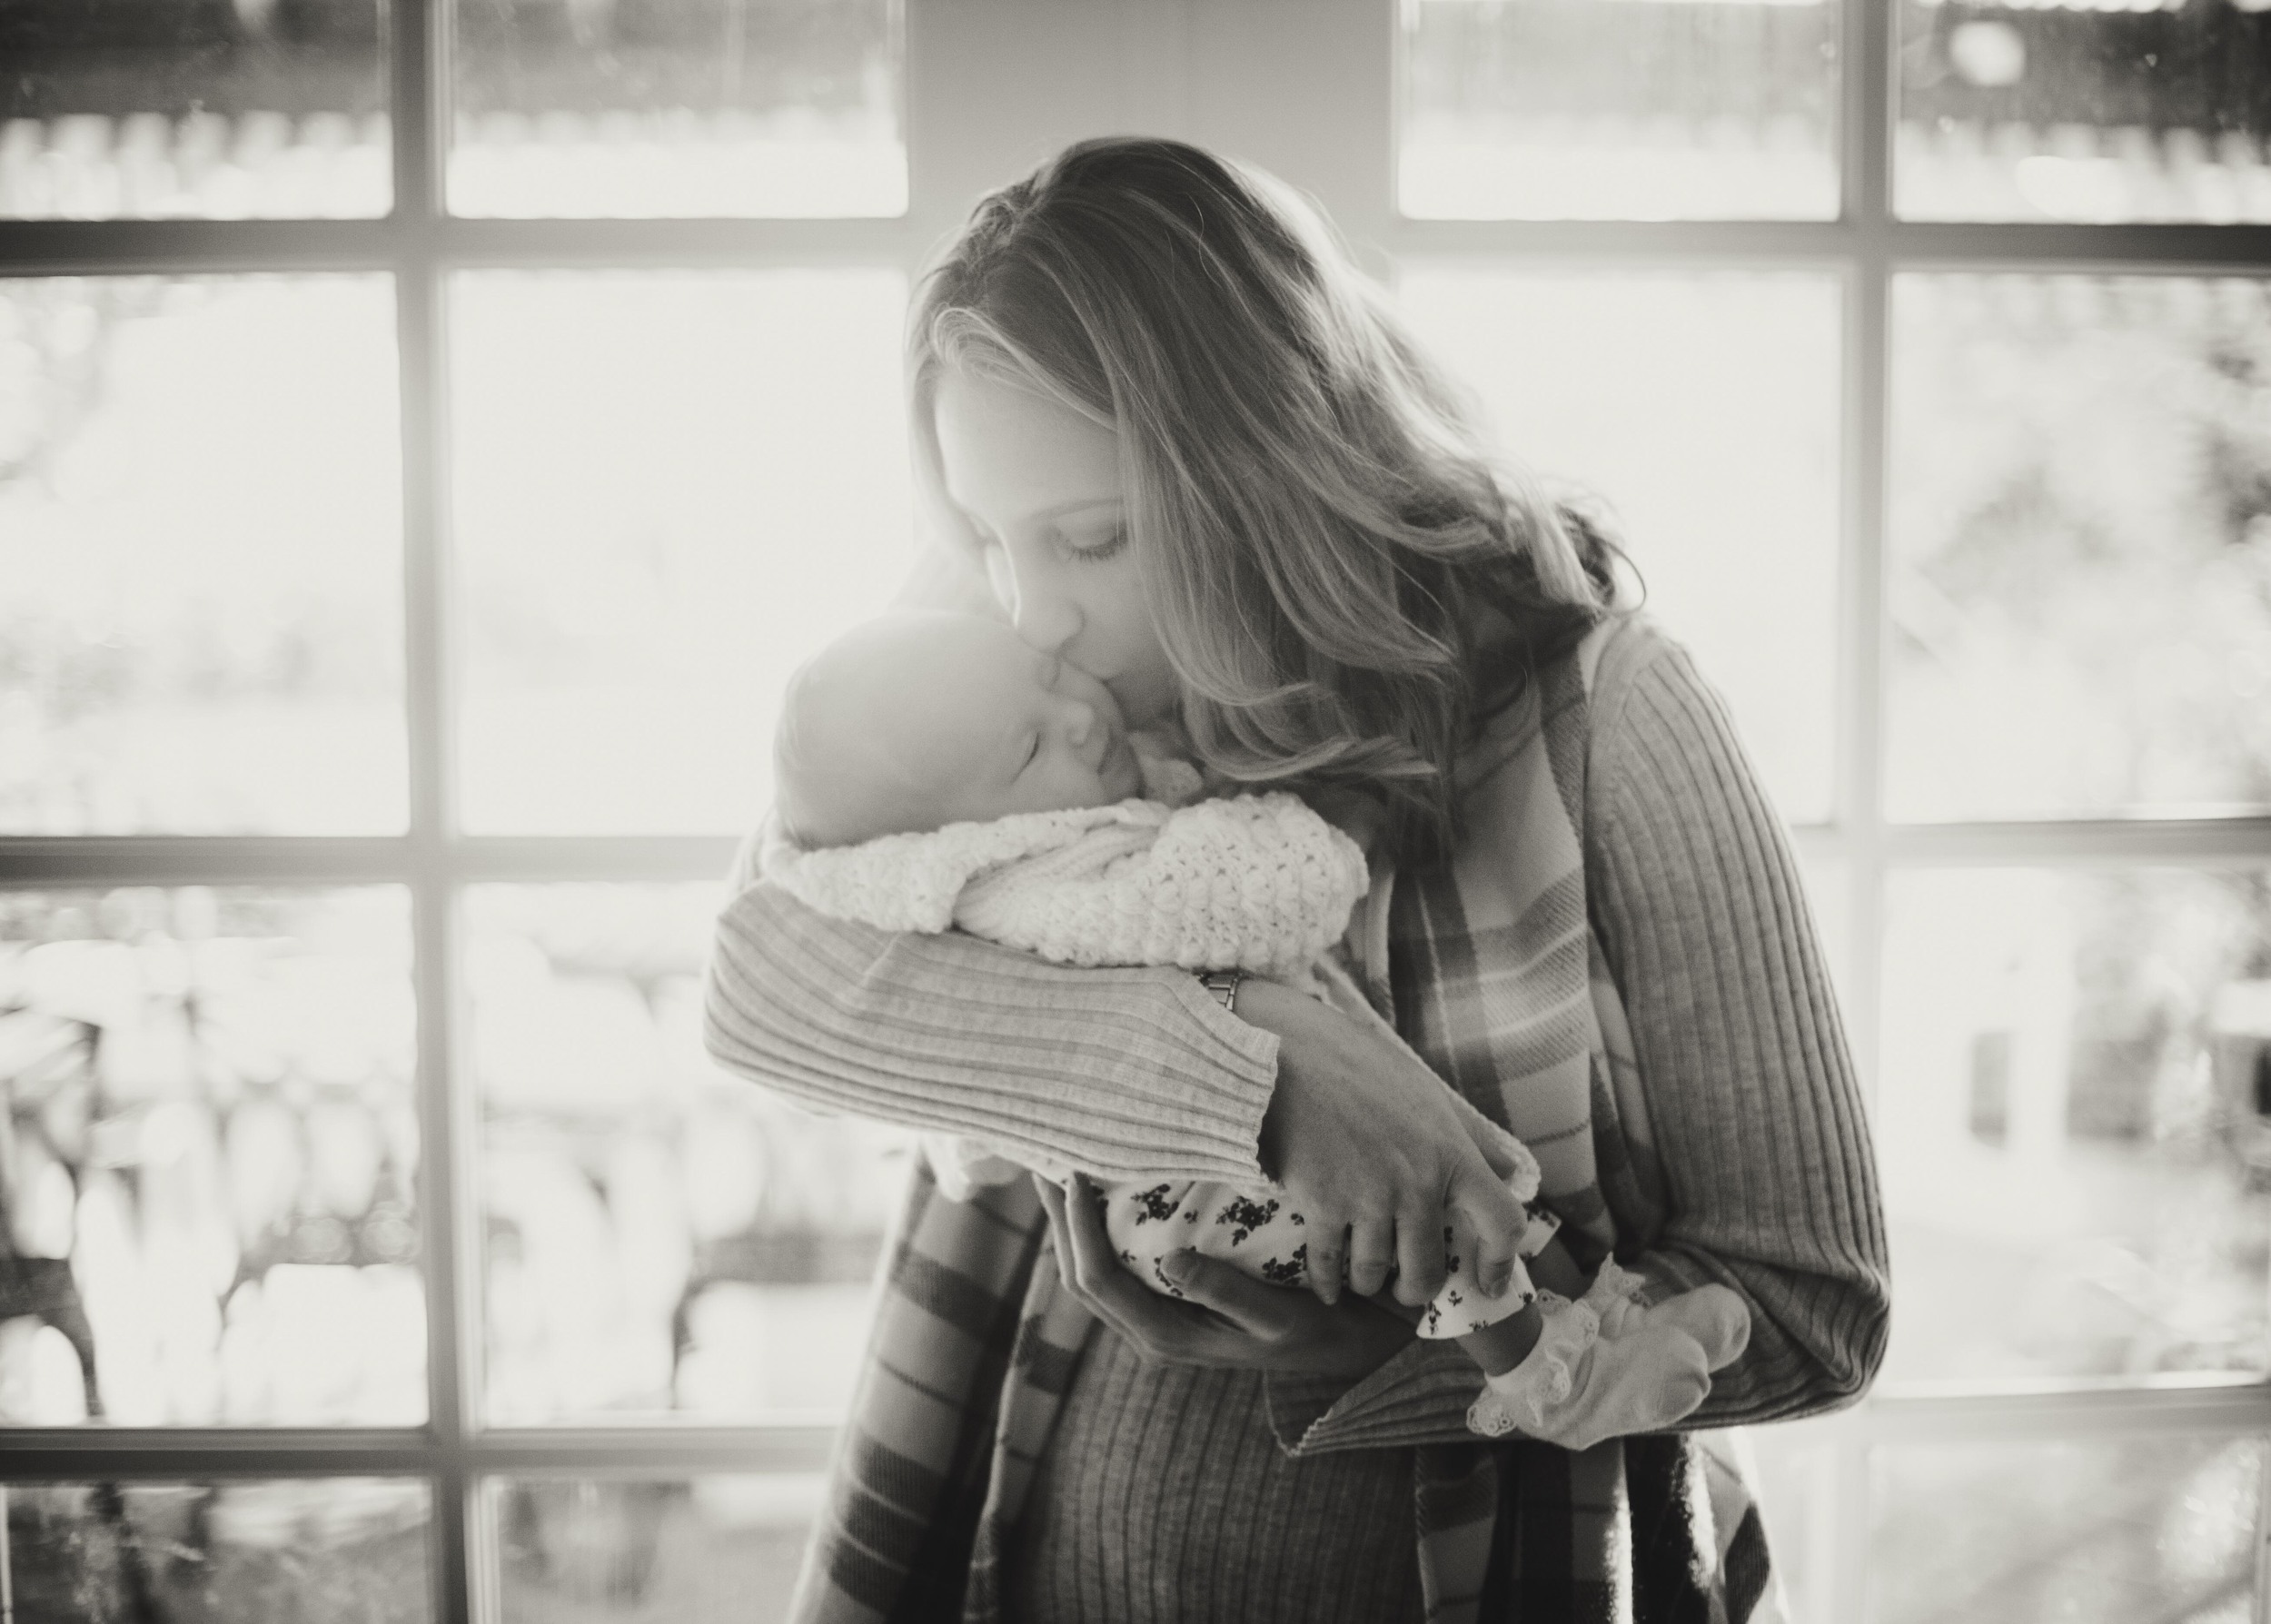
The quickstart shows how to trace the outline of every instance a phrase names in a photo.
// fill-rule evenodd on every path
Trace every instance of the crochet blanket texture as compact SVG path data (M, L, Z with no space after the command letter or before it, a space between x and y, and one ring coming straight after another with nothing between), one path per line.
M1079 965L1164 965L1196 970L1235 968L1296 981L1340 936L1369 882L1365 861L1356 843L1288 792L1204 800L1180 808L1136 798L1104 807L1016 815L806 853L782 841L769 842L760 859L765 876L820 912L891 930L943 931L951 926L1058 963Z

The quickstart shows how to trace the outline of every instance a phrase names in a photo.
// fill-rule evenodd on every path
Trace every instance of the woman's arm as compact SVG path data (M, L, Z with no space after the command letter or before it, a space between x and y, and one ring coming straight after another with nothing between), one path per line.
M1650 1250L1631 1264L1656 1296L1713 1281L1732 1287L1750 1306L1753 1331L1744 1357L1719 1375L1695 1425L1770 1420L1812 1413L1859 1396L1884 1354L1890 1304L1887 1243L1867 1118L1795 860L1721 702L1680 648L1642 625L1611 644L1596 683L1617 710L1596 718L1587 847L1592 914L1629 1015L1653 1154L1660 1166L1670 1216Z
M741 886L719 919L706 988L705 1040L718 1064L816 1108L977 1136L1011 1152L1121 1178L1148 1173L1258 1182L1257 1142L1276 1078L1276 1038L1230 1014L1186 972L1167 968L1080 969L1054 965L963 934L889 933L826 916L769 884Z
M1626 1261L1653 1298L1713 1281L1737 1291L1752 1312L1750 1344L1686 1426L1725 1424L1806 1415L1858 1396L1882 1359L1889 1318L1888 1253L1866 1118L1793 857L1723 708L1683 652L1643 621L1611 639L1595 678L1585 837L1589 911L1625 1004L1637 1061L1636 1088L1649 1123L1646 1142L1634 1147L1661 1185L1669 1219L1645 1252ZM1417 1342L1355 1386L1321 1376L1271 1376L1272 1422L1296 1453L1458 1441L1479 1380L1463 1357L1439 1342Z

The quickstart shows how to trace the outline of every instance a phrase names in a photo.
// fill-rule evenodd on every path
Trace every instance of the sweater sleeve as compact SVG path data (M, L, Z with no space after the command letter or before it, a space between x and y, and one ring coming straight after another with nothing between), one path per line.
M977 1137L1013 1155L1090 1169L1107 1178L1156 1173L1258 1183L1257 1134L1275 1082L1276 1037L1232 1015L1186 972L1169 968L1084 969L1055 965L961 933L892 933L821 915L774 885L739 885L718 922L705 990L705 1045L719 1065L815 1108Z
M1792 853L1721 703L1681 649L1642 621L1610 639L1595 678L1585 836L1589 907L1628 1015L1669 1216L1645 1252L1626 1260L1651 1300L1713 1281L1737 1291L1752 1313L1750 1343L1688 1424L1700 1427L1797 1417L1849 1402L1866 1388L1884 1353L1890 1301L1886 1239L1864 1110ZM1472 1440L1463 1418L1481 1382L1465 1356L1440 1342L1416 1342L1354 1387L1314 1378L1269 1379L1270 1421L1294 1454Z
M1751 1309L1752 1336L1743 1359L1718 1374L1696 1425L1792 1418L1846 1403L1864 1391L1884 1355L1889 1316L1889 1254L1867 1117L1794 857L1721 701L1680 647L1642 625L1616 641L1604 656L1599 687L1621 697L1618 712L1597 718L1586 840L1595 926L1626 1005L1655 1154L1662 1169L1669 1216L1647 1252L1630 1263L1652 1298L1714 1281L1736 1290Z

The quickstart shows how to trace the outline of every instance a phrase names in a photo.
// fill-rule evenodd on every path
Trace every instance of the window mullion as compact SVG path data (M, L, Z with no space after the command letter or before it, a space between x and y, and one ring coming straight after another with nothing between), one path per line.
M1845 989L1850 1040L1865 1097L1873 1104L1877 1088L1884 888L1882 762L1885 498L1889 483L1888 391L1889 244L1889 158L1892 110L1894 9L1889 0L1844 0L1841 22L1840 149L1842 222L1853 234L1846 268L1840 401L1841 498L1836 815L1846 834L1850 982ZM1835 1617L1865 1617L1871 1514L1869 1444L1862 1427L1840 1428L1833 1444L1830 1581Z
M470 1423L462 1196L467 1188L454 1074L458 973L448 846L451 817L448 631L444 594L447 494L444 391L447 373L441 274L431 253L440 209L439 161L445 103L447 6L443 0L398 0L389 7L394 159L396 276L402 443L405 662L415 960L421 1261L428 1312L429 1427L437 1445L433 1515L436 1617L445 1624L471 1624L473 1613L468 1560L471 1503L464 1456Z
M2250 1613L2255 1624L2271 1624L2271 1439L2266 1439L2260 1449L2253 1604Z

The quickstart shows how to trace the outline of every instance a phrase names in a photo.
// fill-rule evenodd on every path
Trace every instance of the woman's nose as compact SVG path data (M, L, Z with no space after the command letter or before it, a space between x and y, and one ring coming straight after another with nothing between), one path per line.
M1016 575L1011 617L1014 630L1027 646L1046 654L1061 649L1080 628L1080 617L1076 607L1063 596L1049 589L1036 573L1018 569Z

